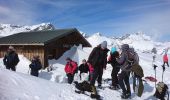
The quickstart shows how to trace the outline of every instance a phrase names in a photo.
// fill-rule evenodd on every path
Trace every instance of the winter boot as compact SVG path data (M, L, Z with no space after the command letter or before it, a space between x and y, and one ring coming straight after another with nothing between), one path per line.
M122 93L121 98L124 99L128 99L128 95L127 97L126 93Z
M97 87L100 89L102 89L102 87L100 83Z

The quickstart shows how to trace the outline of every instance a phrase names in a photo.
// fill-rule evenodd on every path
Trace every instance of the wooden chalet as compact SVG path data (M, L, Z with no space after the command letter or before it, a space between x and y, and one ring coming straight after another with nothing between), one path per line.
M83 47L91 47L90 43L84 38L76 28L72 28L74 29L61 29L46 31L28 32L23 32L12 35L5 37L0 38L0 58L4 57L8 48L10 45L14 46L15 49L18 54L21 54L31 60L34 55L39 55L40 57L40 59L44 67L47 67L48 65L48 61L49 57L50 59L54 58L56 59L60 57L66 51L70 49L73 45L77 45L82 44Z

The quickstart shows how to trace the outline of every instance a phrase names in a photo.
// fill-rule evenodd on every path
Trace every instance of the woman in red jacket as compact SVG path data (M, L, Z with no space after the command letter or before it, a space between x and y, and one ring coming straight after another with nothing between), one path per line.
M165 62L169 68L168 59L168 55L166 54L164 54L163 59L163 63L164 61L163 66L165 66Z
M67 75L68 79L68 83L71 84L72 83L74 79L74 75L77 68L77 64L74 60L73 62L70 58L68 58L66 59L67 63L65 66L65 71Z

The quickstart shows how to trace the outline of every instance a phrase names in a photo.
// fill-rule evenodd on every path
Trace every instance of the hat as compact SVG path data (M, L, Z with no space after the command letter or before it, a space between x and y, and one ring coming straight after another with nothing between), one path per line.
M107 41L104 41L101 43L101 47L105 49L106 47L107 49Z
M129 49L129 45L127 44L123 44L121 47L122 51L127 51Z
M117 50L116 47L112 47L111 49L111 53L113 53Z
M67 60L71 60L68 56L66 59Z
M13 46L9 46L9 48L7 49L14 50L14 47Z

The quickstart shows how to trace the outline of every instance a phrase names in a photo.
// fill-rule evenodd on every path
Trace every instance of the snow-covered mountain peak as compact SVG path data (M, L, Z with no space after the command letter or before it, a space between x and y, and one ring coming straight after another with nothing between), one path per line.
M48 23L43 23L41 24L29 26L14 25L10 24L0 24L0 36L6 36L21 32L35 31L46 30L54 30L55 28L52 24Z
M103 35L99 32L95 33L94 32L93 36L98 37L102 36Z

